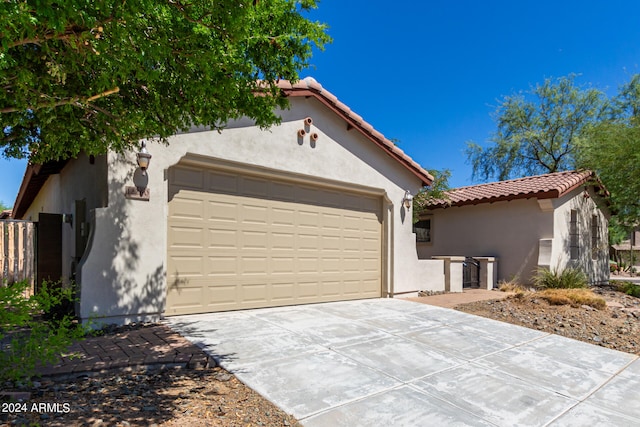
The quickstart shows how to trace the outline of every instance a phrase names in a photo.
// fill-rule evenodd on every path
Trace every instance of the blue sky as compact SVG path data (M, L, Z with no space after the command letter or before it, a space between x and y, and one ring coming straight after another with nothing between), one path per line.
M311 19L327 23L334 42L312 57L313 69L303 71L302 77L310 75L388 138L398 139L401 148L423 166L432 169L450 169L452 173L451 186L472 185L470 167L463 152L467 141L485 144L496 127L491 116L502 96L525 90L547 78L578 73L577 83L598 87L611 95L634 74L640 73L640 3L632 0L535 0L510 1L444 0L383 1L371 0L321 0L318 9L310 14ZM0 160L0 201L13 204L24 170L25 162Z

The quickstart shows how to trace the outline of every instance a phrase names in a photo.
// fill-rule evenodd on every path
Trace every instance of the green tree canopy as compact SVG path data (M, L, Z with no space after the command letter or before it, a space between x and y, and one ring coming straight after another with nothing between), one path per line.
M4 201L0 200L0 212L11 209L11 207L3 202Z
M614 116L592 127L584 140L579 146L578 155L578 165L596 172L611 194L611 199L618 223L629 228L638 226L640 222L640 75L634 75L630 82L621 87L618 95L614 98L612 104L616 107Z
M36 162L73 156L83 150L90 154L126 150L142 138L157 137L165 141L168 136L197 124L218 128L231 119L246 115L265 127L278 121L273 108L287 106L276 85L278 79L298 80L298 70L307 66L314 46L320 48L329 41L324 25L307 19L302 15L316 6L316 0L164 0L91 0L7 0L0 3L0 118L0 149L6 157L29 157Z
M473 177L485 180L492 178L502 180L523 176L560 171L574 168L577 145L587 129L604 118L608 110L608 103L602 92L592 88L581 88L574 84L575 75L556 79L549 79L525 92L504 97L495 114L497 130L490 138L491 146L484 148L473 142L468 142L466 153L473 168Z

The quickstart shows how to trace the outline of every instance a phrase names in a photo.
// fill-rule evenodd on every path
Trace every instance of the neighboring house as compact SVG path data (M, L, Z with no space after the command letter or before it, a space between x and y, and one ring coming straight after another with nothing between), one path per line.
M508 281L514 279L524 283L530 283L537 267L546 267L559 270L571 266L585 270L591 283L606 282L609 276L608 259L608 223L609 213L606 203L606 191L591 171L568 171L459 188L447 191L449 201L437 201L425 207L416 226L419 258L428 258L438 255L475 256L497 257L497 279Z
M444 290L443 261L418 259L410 209L405 208L405 193L415 194L432 180L430 174L310 77L293 85L281 81L282 91L289 97L291 109L279 112L283 123L263 131L247 118L230 123L222 132L199 128L172 137L168 146L150 141L145 142L152 159L146 173L137 166L135 153L88 157L28 167L14 207L14 217L38 222L40 241L50 253L42 257L57 262L40 276L75 279L79 290L78 312L82 319L97 317L107 324L157 319L161 316L401 295L416 295L419 290Z
M640 263L640 229L636 228L629 233L628 238L615 245L612 245L612 259L614 259L621 263L629 264L630 263L637 267Z

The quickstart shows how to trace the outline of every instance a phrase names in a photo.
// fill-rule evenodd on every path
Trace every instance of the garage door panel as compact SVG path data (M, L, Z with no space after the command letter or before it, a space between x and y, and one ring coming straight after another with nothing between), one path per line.
M295 271L291 268L295 260L293 256L284 257L280 256L273 256L271 260L271 275L287 275L291 276L295 274Z
M269 300L269 290L267 285L263 283L254 283L252 284L244 284L241 288L241 297L240 299L243 303L250 304L254 303L267 304Z
M199 227L179 226L174 226L169 229L172 245L175 248L203 248L205 236L204 237L202 231Z
M295 210L292 208L278 207L274 207L271 209L272 219L272 225L276 226L295 227Z
M231 249L235 250L238 246L238 231L234 229L223 229L217 228L215 229L209 229L208 231L209 237L207 245L207 248L212 249L216 249L227 250ZM204 230L202 234L205 234Z
M170 272L178 278L193 277L201 277L203 269L203 257L199 256L183 256L175 255L170 258L170 262L168 266Z
M265 256L243 256L241 259L241 266L240 275L259 275L264 276L268 269L268 258Z
M319 293L319 283L316 281L311 281L305 282L303 281L298 283L297 290L297 299L306 300L304 299L311 300L315 300Z
M307 211L299 211L297 218L297 224L298 228L310 230L317 230L319 225L319 216L317 212Z
M237 275L238 267L238 259L233 256L209 256L207 260L207 277L218 277L222 276L231 277Z
M208 210L208 214L207 219L209 220L233 223L235 224L237 222L238 214L238 203L235 203L227 201L209 201L207 206Z
M295 245L295 238L293 233L273 232L271 234L271 250L291 250Z
M249 230L241 232L241 238L240 247L244 250L268 250L268 233L265 231Z
M174 198L173 203L170 204L169 212L169 216L176 219L191 219L202 220L204 217L204 201L190 198L186 195L181 194L181 198Z
M168 265L167 315L217 311L363 298L379 297L381 293L381 202L379 198L250 177L237 176L213 171L202 174L189 170L183 174L180 167L174 167L169 172Z
M202 286L208 291L206 297L204 295L200 301L200 304L206 303L206 307L204 311L216 311L215 307L226 307L227 310L237 305L238 296L237 295L237 285L217 283L214 285L203 284Z
M268 223L268 208L265 206L259 206L247 203L243 203L241 212L239 212L239 216L244 224L266 226Z
M339 280L329 281L325 281L320 282L320 287L321 287L320 291L321 295L325 298L333 299L337 299L341 296L342 290L342 284Z

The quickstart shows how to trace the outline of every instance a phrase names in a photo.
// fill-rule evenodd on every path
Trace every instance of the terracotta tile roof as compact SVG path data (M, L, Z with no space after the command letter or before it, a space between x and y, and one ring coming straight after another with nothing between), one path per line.
M526 177L510 180L457 188L447 191L448 200L436 200L424 208L429 209L443 208L450 206L474 205L484 203L491 203L499 201L534 198L540 199L560 197L593 179L597 182L597 192L607 192L593 172L587 170L583 171L567 171Z
M293 84L289 81L282 80L278 82L278 85L287 96L313 96L344 119L349 129L353 128L360 132L366 137L385 151L390 156L399 162L421 180L424 185L430 185L433 180L433 176L405 153L391 141L385 138L383 134L374 129L372 125L363 120L363 118L354 112L345 104L339 101L336 96L325 89L313 78L308 77Z

